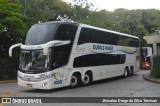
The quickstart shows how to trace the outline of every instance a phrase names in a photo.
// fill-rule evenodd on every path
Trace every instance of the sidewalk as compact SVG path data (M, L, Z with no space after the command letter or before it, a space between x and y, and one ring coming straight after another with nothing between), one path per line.
M143 73L143 78L146 80L157 83L160 83L160 78L154 78L149 74L151 73L145 73L144 75Z
M0 81L0 84L7 83L14 83L18 81L16 80L5 80L3 81L4 80Z

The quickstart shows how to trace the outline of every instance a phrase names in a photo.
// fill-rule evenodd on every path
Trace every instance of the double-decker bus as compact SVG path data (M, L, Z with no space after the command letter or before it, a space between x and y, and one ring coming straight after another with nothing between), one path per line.
M141 55L140 64L141 69L150 69L151 65L152 52L152 48L150 47L142 47L140 51L140 57Z
M19 86L35 88L42 89L50 89L62 87L66 86L70 86L74 87L79 85L81 82L85 85L93 81L114 77L124 75L122 76L126 77L133 74L139 70L139 38L134 36L129 35L117 32L96 27L74 22L55 21L51 22L48 22L36 24L31 27L27 33L25 39L23 43L16 44L10 47L9 51L9 55L12 56L12 49L20 46L20 58L18 74L18 84Z

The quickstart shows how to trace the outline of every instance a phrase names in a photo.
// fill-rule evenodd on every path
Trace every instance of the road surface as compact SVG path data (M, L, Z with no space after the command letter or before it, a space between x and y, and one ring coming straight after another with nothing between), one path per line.
M139 70L141 71L132 76L125 78L120 77L109 79L104 80L100 81L97 81L90 85L86 86L81 86L77 88L72 89L68 87L50 90L44 90L32 89L20 87L16 84L18 83L12 83L0 84L0 96L3 97L160 97L160 84L155 83L144 80L142 76L143 76L143 73L149 73L149 70ZM134 104L128 103L77 103L53 103L55 104L50 103L47 103L43 104L0 104L0 106L22 106L20 105L27 106L55 106L83 106L81 105L96 106L98 105L103 106L160 106L160 104L156 103L148 104L150 103L132 103Z

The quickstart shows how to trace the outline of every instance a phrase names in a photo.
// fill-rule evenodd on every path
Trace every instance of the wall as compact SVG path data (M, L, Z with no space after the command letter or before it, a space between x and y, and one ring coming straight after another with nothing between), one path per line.
M147 41L147 44L153 45L153 56L155 56L159 55L160 57L160 35L149 35L151 36L146 36L142 37Z

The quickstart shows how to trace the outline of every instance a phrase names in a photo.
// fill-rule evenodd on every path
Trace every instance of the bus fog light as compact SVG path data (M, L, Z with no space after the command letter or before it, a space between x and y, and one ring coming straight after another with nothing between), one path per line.
M67 77L64 77L64 80L67 81Z
M42 86L43 87L47 85L49 83L45 82L47 83L43 83Z

